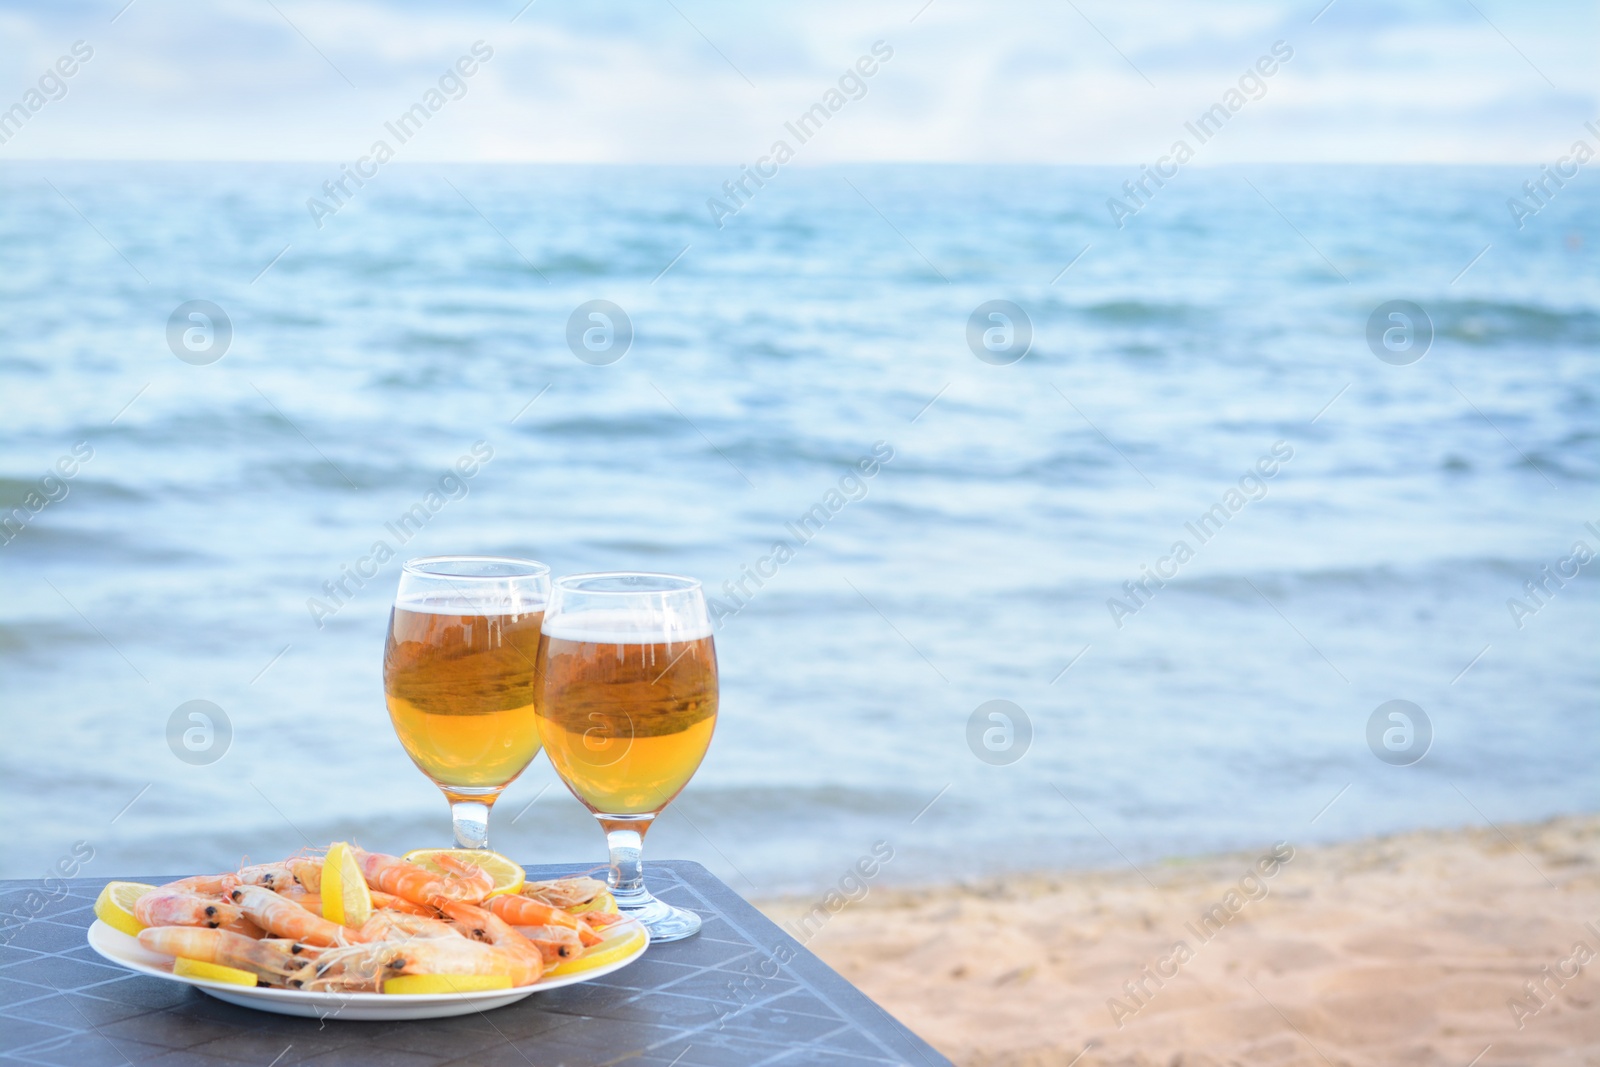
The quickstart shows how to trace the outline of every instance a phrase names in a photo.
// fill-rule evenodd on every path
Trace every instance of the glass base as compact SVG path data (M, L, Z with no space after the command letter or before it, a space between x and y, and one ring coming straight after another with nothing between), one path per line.
M596 815L607 833L610 862L608 886L621 914L639 921L647 930L652 941L666 942L687 938L699 932L703 922L698 914L674 907L654 897L645 886L642 859L642 839L655 818L655 813L621 815Z
M703 919L697 914L668 904L645 891L637 898L627 900L613 892L620 914L638 920L647 930L652 942L666 942L684 939L699 933Z

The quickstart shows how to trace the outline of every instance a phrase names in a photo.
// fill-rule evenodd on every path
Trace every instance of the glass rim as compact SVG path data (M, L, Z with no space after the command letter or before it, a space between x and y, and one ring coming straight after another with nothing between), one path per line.
M581 593L587 596L618 596L667 595L694 592L702 589L702 582L696 578L659 572L635 571L605 571L583 573L565 576L555 579L554 588L567 592ZM640 579L658 583L655 588L641 586L630 588L587 588L582 583L610 579Z
M402 573L425 578L448 579L454 581L477 581L500 582L532 578L548 577L551 569L545 563L525 558L490 555L434 555L408 559L402 565ZM496 564L517 569L508 573L490 574L463 573L439 569L452 564Z

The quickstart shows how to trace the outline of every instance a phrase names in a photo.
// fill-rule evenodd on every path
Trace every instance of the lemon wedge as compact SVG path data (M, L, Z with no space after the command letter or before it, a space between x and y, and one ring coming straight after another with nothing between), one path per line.
M421 974L402 976L386 980L381 988L385 994L411 995L465 993L509 989L513 985L509 975L476 975Z
M465 849L419 849L406 853L402 858L406 861L448 878L453 873L437 862L437 857L444 855L481 867L489 871L494 876L494 887L488 895L493 896L514 892L520 889L526 880L526 873L522 867L504 855L489 850Z
M600 894L588 901L566 909L571 914L577 915L596 911L604 913L616 914L618 910L615 900L608 890L603 890Z
M562 961L546 969L543 973L543 977L557 977L586 971L605 966L628 957L645 947L648 942L648 937L643 928L636 925L622 926L620 933L607 937L599 944L592 946L576 959Z
M370 918L373 908L371 894L350 846L344 842L337 842L330 846L324 861L321 879L321 911L324 919L350 927L360 927Z
M145 928L134 915L133 909L138 899L156 887L147 884L118 881L111 881L104 887L94 905L94 914L109 926L133 937Z
M173 965L173 974L182 977L247 986L255 986L259 983L256 975L246 971L218 964L178 956Z

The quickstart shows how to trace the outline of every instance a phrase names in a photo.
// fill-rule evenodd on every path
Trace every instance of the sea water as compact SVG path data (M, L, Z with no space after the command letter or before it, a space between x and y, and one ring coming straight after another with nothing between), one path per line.
M1001 870L1142 865L1165 857L1439 826L1486 826L1597 806L1597 564L1577 563L1576 542L1600 553L1600 265L1595 186L1573 181L1520 227L1506 205L1532 172L1507 168L1249 167L1185 171L1118 226L1107 206L1129 176L1117 168L846 167L785 170L718 227L707 204L728 176L720 168L391 167L313 221L326 166L34 164L6 167L0 216L0 503L12 518L0 546L0 780L8 826L0 876L35 877L86 841L89 875L204 871L343 838L383 851L448 843L447 806L394 740L381 693L380 653L401 559L464 551L535 557L560 573L637 568L699 576L713 600L722 688L719 728L700 773L650 834L648 854L697 858L745 894L830 885L861 856L893 850L881 879L922 883ZM494 810L491 843L523 861L603 862L602 833L539 757ZM1378 757L1421 731L1429 736L1419 762ZM1394 320L1374 312L1398 299L1427 318ZM1373 714L1391 699L1416 705L1404 722ZM999 299L1026 316L978 314Z

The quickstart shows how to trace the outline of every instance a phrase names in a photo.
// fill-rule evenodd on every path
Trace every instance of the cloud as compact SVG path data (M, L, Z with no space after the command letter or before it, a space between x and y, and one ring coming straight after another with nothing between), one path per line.
M878 39L896 51L868 94L808 147L802 165L851 160L1084 163L1141 162L1163 152L1185 120L1208 105L1278 39L1296 51L1266 98L1219 138L1208 164L1246 160L1519 161L1543 158L1572 139L1585 119L1599 117L1586 48L1596 29L1592 5L1495 2L1386 4L1338 0L1312 23L1319 6L1243 2L1115 4L1110 0L957 2L857 4L835 0L783 7L704 0L601 2L578 5L516 0L474 11L376 0L227 0L209 5L139 0L116 17L121 0L0 13L0 33L11 45L0 65L0 107L10 106L77 39L96 49L68 93L0 149L0 158L349 160L478 39L496 50L465 98L408 147L408 159L703 163L735 164L750 160Z

